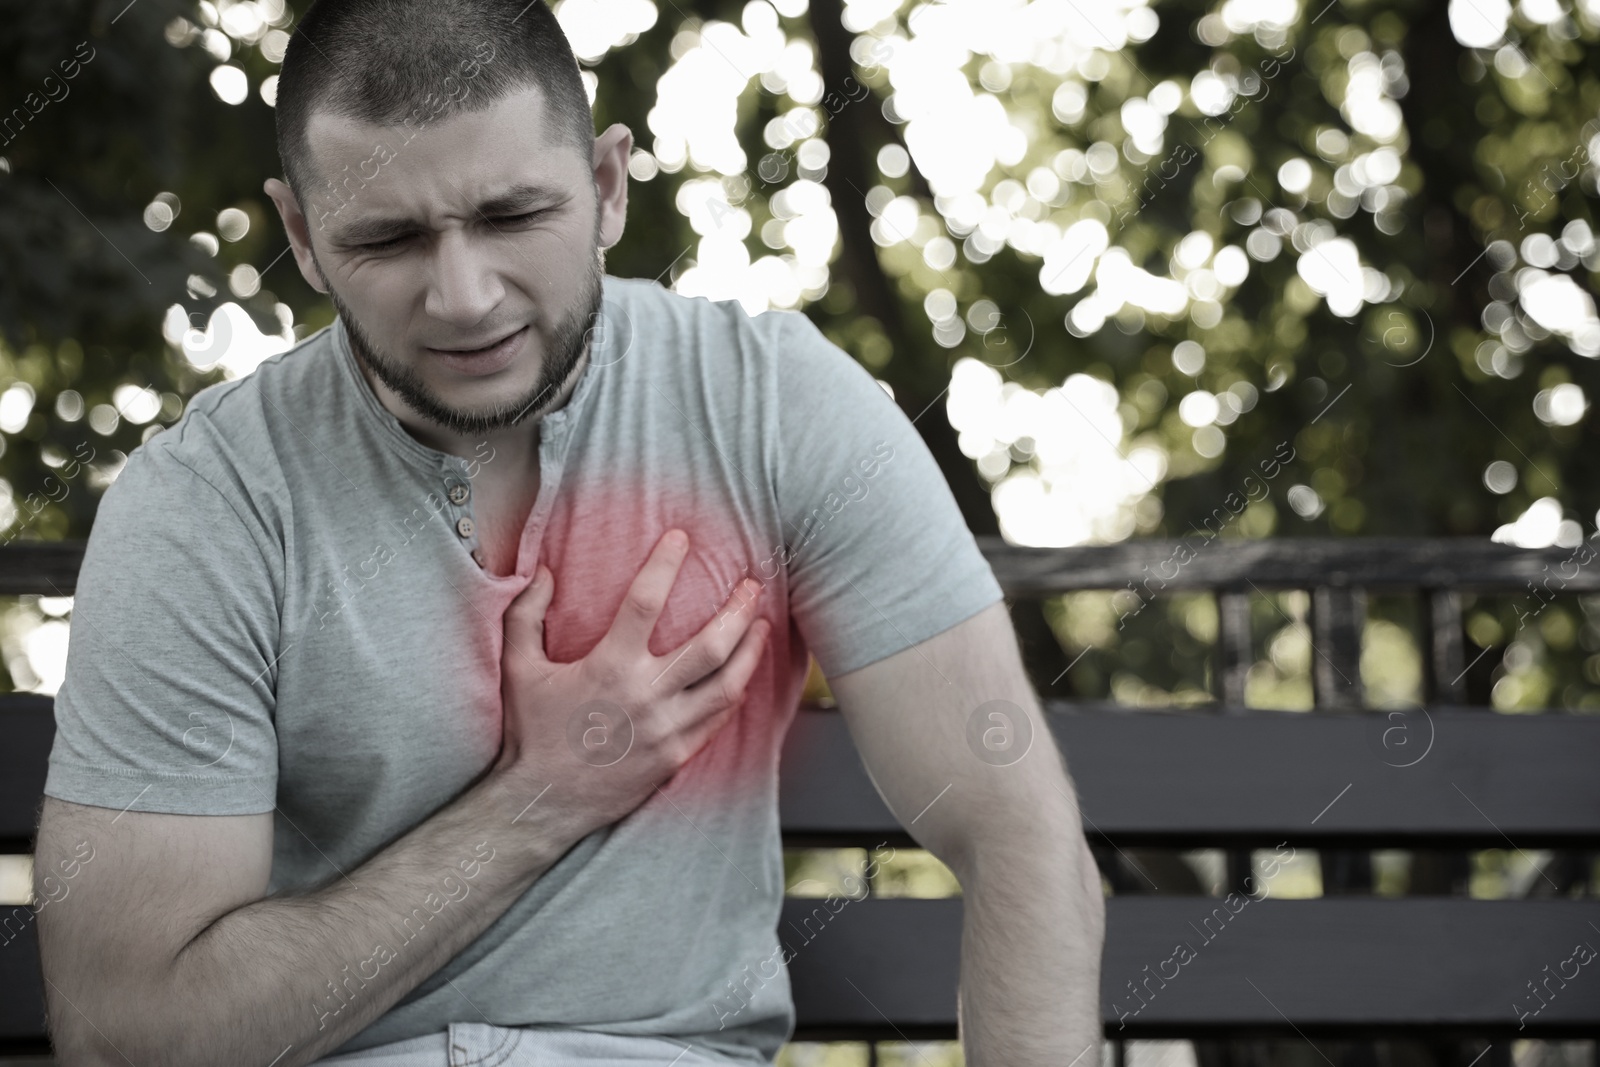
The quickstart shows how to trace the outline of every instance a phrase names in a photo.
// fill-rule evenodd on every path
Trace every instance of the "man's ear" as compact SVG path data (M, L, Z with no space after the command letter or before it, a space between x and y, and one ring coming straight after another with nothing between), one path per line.
M599 247L610 248L620 241L624 230L627 200L628 164L633 142L630 129L621 124L613 124L595 138L593 153L593 173L599 202L600 226Z
M278 179L269 177L263 185L264 191L273 201L280 215L302 276L313 289L324 294L328 291L315 260L308 223L290 187Z

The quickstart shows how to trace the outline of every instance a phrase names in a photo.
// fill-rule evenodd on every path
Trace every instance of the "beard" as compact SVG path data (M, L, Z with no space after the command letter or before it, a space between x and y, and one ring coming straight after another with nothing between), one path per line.
M535 383L523 396L486 410L460 410L444 403L411 367L381 352L317 266L329 296L346 327L352 352L359 363L421 417L458 435L470 436L513 427L531 415L537 420L561 394L589 345L590 324L595 322L603 300L604 249L598 249L583 280L577 306L556 325Z

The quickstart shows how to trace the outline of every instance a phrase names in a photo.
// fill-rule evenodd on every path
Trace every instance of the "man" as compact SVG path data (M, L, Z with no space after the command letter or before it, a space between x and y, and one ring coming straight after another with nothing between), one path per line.
M1102 900L1062 763L1048 742L1005 760L967 740L973 728L1044 732L997 586L915 430L866 373L796 313L761 314L603 276L603 252L623 234L630 132L616 125L596 136L574 58L545 5L321 0L297 27L276 97L285 183L268 181L303 275L336 304L337 322L243 379L201 391L180 421L136 451L102 503L82 571L36 855L41 879L75 855L72 891L39 915L52 1028L62 1063L200 1064L769 1063L793 1026L786 980L767 981L731 1010L733 982L780 951L775 929L783 884L775 805L776 755L814 653L889 806L963 882L962 1037L974 1065L1095 1063Z

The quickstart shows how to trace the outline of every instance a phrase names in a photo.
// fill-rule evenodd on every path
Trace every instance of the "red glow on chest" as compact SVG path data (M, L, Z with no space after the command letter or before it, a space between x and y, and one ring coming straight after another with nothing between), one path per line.
M563 486L540 542L539 559L555 576L556 590L546 617L546 656L557 662L573 662L586 656L608 631L633 581L661 536L674 527L687 533L691 543L648 647L656 656L674 655L717 615L744 577L770 576L758 601L743 607L744 618L766 618L771 625L766 650L746 690L746 706L714 742L679 773L685 784L734 784L754 773L759 761L764 763L787 727L805 679L809 655L789 621L784 575L769 564L776 547L763 545L763 537L733 516L728 507L709 504L693 493L654 486L623 487L612 484L601 488Z

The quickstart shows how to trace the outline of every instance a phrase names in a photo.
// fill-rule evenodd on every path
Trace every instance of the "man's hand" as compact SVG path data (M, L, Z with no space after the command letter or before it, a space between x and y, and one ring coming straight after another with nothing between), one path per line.
M505 612L502 663L503 745L494 772L513 775L534 791L548 789L563 811L574 814L586 831L613 823L635 809L697 752L741 708L745 689L762 655L769 624L747 610L761 594L762 584L749 578L736 587L721 611L685 644L659 657L650 653L648 643L687 552L689 538L680 530L670 530L662 537L630 587L607 634L585 658L572 663L551 663L544 651L544 617L554 595L554 577L543 565Z

